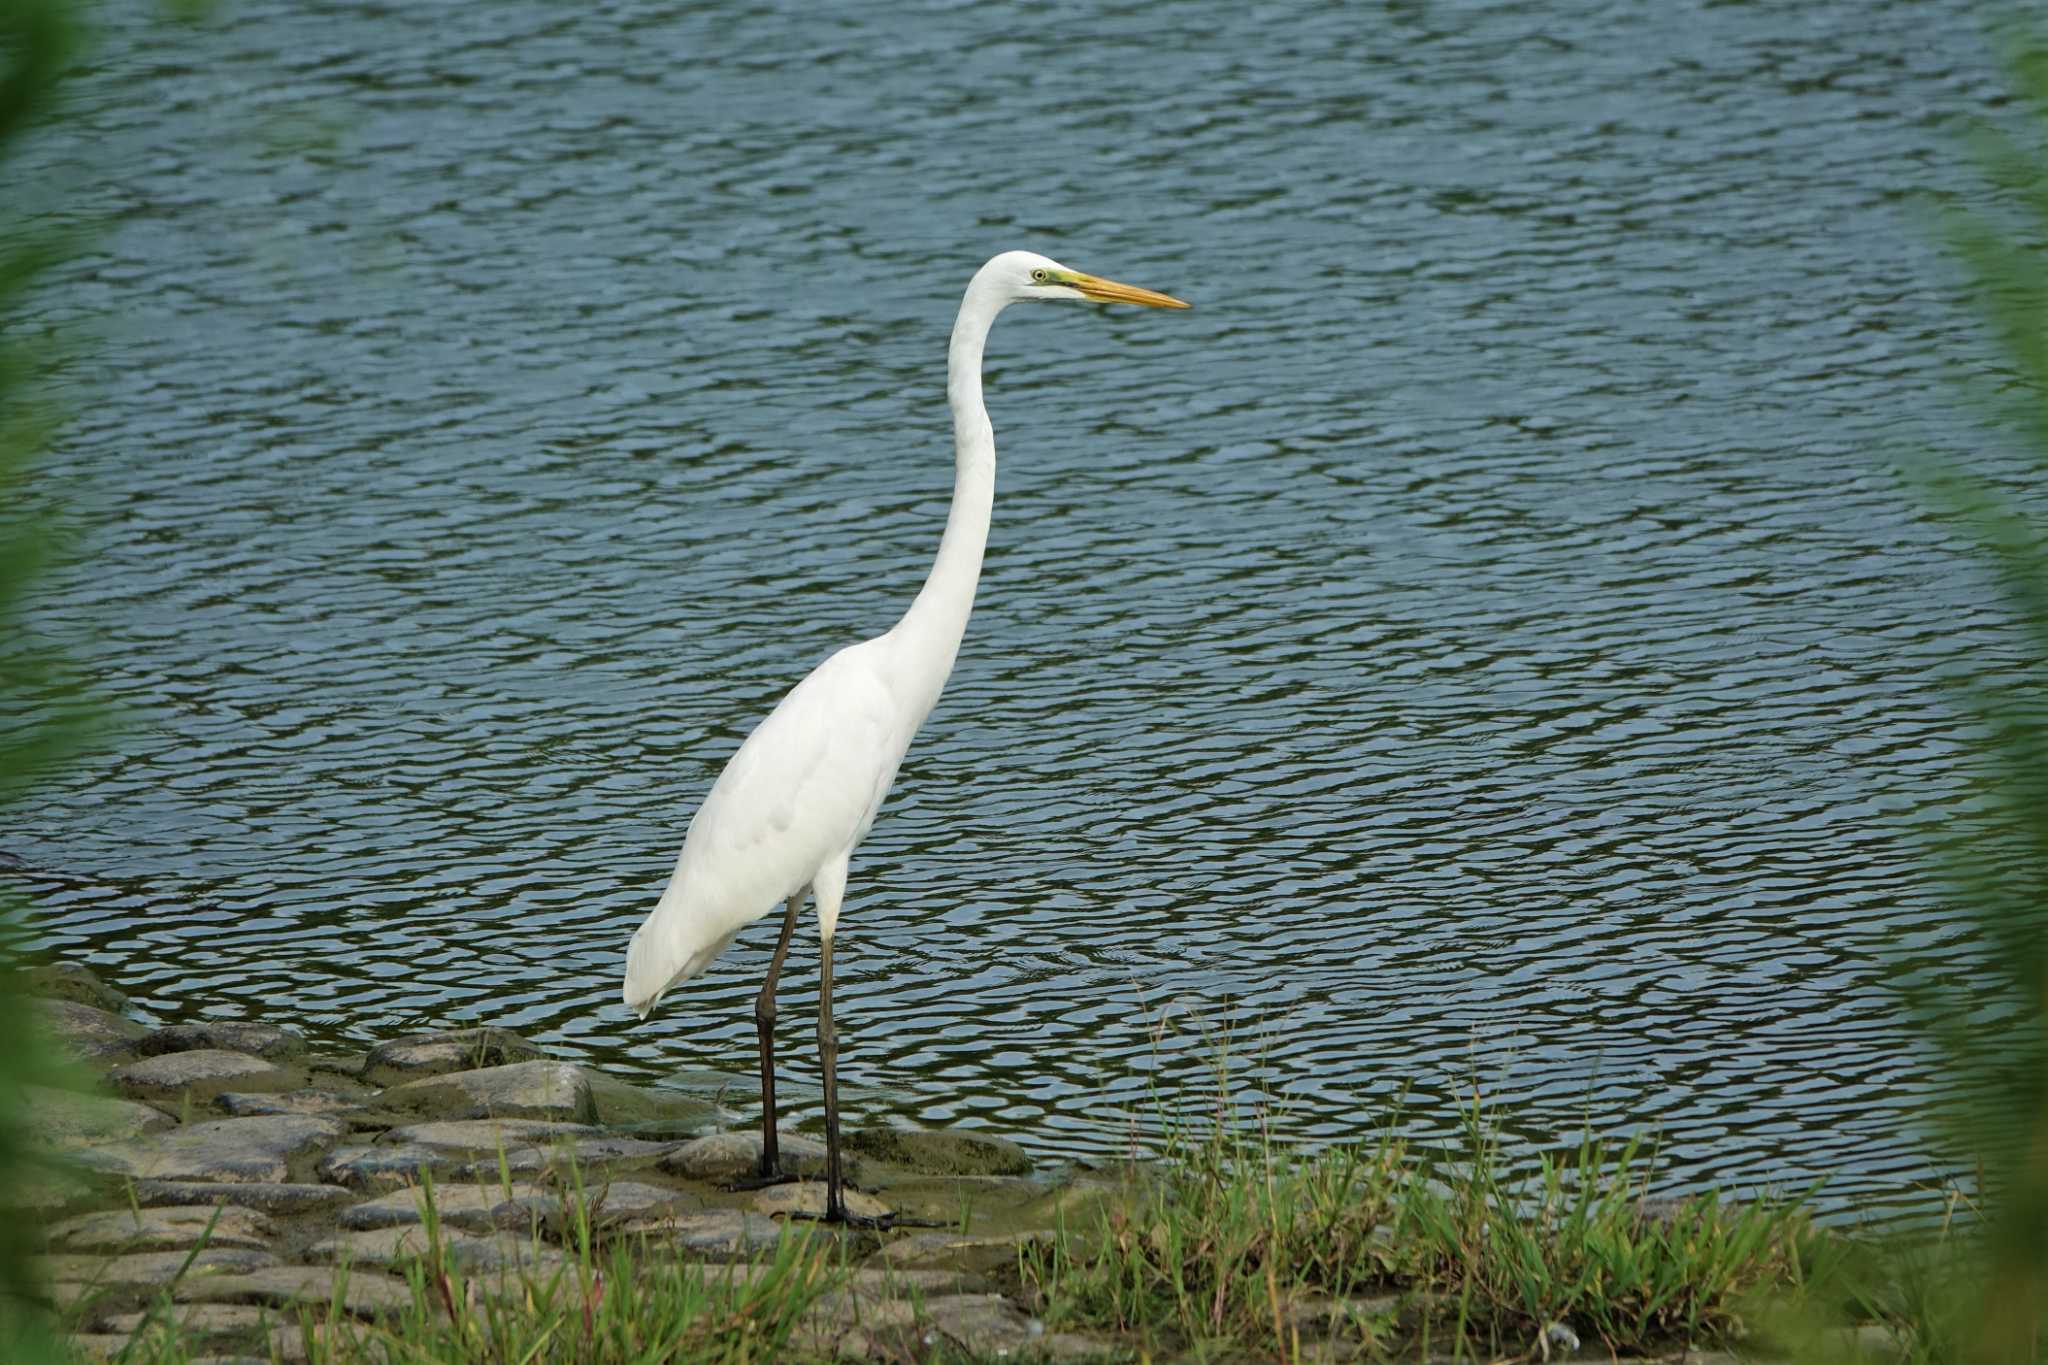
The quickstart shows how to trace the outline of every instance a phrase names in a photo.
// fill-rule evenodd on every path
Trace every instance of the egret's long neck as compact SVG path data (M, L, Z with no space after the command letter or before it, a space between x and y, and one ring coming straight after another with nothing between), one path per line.
M951 669L972 608L990 525L995 473L994 435L982 399L981 373L984 345L989 330L1002 305L971 286L954 325L948 355L948 395L954 423L956 473L954 492L945 529L931 573L897 629L914 674L931 695L919 698L928 712Z

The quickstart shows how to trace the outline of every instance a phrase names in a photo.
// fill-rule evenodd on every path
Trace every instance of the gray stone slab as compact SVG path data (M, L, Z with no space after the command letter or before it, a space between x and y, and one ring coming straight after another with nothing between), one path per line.
M61 1151L137 1138L175 1126L175 1120L146 1104L106 1096L38 1087L24 1087L24 1123L35 1140L46 1149Z
M763 1141L759 1132L739 1131L712 1134L686 1142L672 1155L663 1159L659 1167L666 1173L690 1179L710 1181L742 1180L758 1174ZM823 1143L806 1136L779 1131L777 1135L779 1166L784 1174L808 1178L823 1178L827 1152Z
M221 1050L237 1052L277 1061L303 1057L307 1051L306 1039L291 1030L252 1021L230 1020L209 1020L171 1025L151 1031L137 1042L138 1053L145 1057L195 1050Z
M145 1312L125 1312L103 1316L94 1324L102 1331L126 1336L158 1323L174 1322L183 1333L204 1337L251 1333L264 1330L285 1320L286 1315L280 1310L257 1305L199 1304L171 1305L168 1317L157 1307Z
M137 1202L146 1207L191 1207L223 1204L256 1209L275 1214L293 1215L317 1211L345 1202L352 1196L348 1190L329 1184L250 1182L238 1183L144 1179L133 1185Z
M344 1124L329 1118L292 1116L226 1119L194 1124L128 1142L84 1149L74 1154L73 1160L94 1170L141 1179L278 1183L288 1181L291 1162L331 1146L347 1132Z
M410 1143L341 1148L329 1154L319 1165L320 1179L356 1190L381 1192L420 1182L425 1173L455 1181L487 1182L505 1173L513 1177L532 1177L544 1172L566 1173L574 1166L587 1182L604 1176L607 1172L649 1166L674 1149L675 1144L600 1135L544 1145L508 1146L501 1154L477 1155L469 1151Z
M366 1055L359 1071L365 1080L380 1086L391 1086L437 1074L480 1069L546 1059L545 1051L508 1029L485 1027L456 1031L410 1035L379 1044Z
M96 1285L105 1288L158 1288L170 1283L190 1257L186 1278L251 1271L276 1266L279 1260L267 1251L239 1248L207 1248L194 1253L171 1251L110 1255L57 1254L36 1258L37 1271L44 1279Z
M612 1230L612 1236L641 1239L650 1248L665 1248L695 1257L750 1257L775 1248L782 1235L782 1224L765 1215L733 1209L722 1209L671 1217L625 1220Z
M52 1250L65 1252L104 1251L134 1252L148 1250L186 1249L196 1246L265 1249L277 1231L265 1214L248 1208L187 1206L125 1209L86 1214L67 1219L50 1228L47 1241Z
M312 1244L306 1253L315 1262L393 1267L430 1256L433 1244L423 1225L396 1225L373 1229L346 1231ZM440 1247L455 1265L466 1268L499 1268L515 1266L549 1270L564 1261L562 1252L536 1243L533 1238L497 1230L482 1235L444 1228L440 1237Z
M610 1135L604 1135L551 1145L543 1150L548 1159L547 1167L563 1183L570 1183L570 1170L578 1171L586 1187L621 1172L654 1168L659 1161L675 1151L679 1144L673 1141L658 1141Z
M303 1078L296 1069L245 1053L216 1049L200 1049L165 1053L117 1066L109 1073L108 1080L116 1091L131 1098L200 1104L225 1091L284 1091L298 1086Z
M582 1212L594 1228L610 1228L626 1222L642 1223L685 1217L706 1211L703 1197L686 1191L642 1182L624 1180L587 1182L581 1194ZM539 1212L556 1235L566 1237L572 1230L577 1198L573 1190L559 1186L526 1202L527 1206Z
M546 1155L536 1146L508 1148L501 1160L495 1153L488 1161L463 1152L412 1144L342 1147L326 1155L318 1166L319 1179L360 1192L386 1192L420 1184L429 1174L439 1183L487 1181L503 1172L519 1178L535 1175L547 1165Z
M132 1060L139 1055L135 1044L147 1031L142 1025L106 1010L69 1000L38 999L33 1002L36 1020L63 1055L98 1066L109 1066Z
M775 1217L799 1216L814 1219L821 1217L826 1209L826 1185L822 1182L804 1181L770 1186L753 1193L751 1202L757 1211ZM874 1196L850 1188L842 1190L842 1201L847 1212L855 1217L882 1218L891 1215L895 1210Z
M177 1302L233 1303L323 1307L334 1298L341 1271L331 1266L284 1266L181 1283L173 1294ZM343 1310L358 1316L375 1316L399 1311L411 1302L410 1290L404 1281L368 1268L348 1270L341 1298Z
M410 1144L482 1156L523 1146L546 1146L561 1140L602 1136L602 1130L593 1126L534 1119L473 1119L465 1120L440 1120L391 1129L382 1140L398 1144Z
M543 1060L446 1073L389 1087L376 1098L379 1107L438 1119L527 1118L590 1124L596 1121L597 1112L591 1089L582 1069L565 1062Z
M241 1117L280 1115L332 1116L353 1123L354 1117L362 1108L362 1098L316 1089L300 1089L274 1093L235 1091L224 1091L215 1097L214 1106L232 1116Z
M974 1360L1013 1358L1030 1352L1044 1333L1043 1325L997 1294L941 1294L936 1296L874 1299L855 1293L826 1294L804 1317L792 1342L802 1351L829 1356L855 1356L880 1359L921 1358L936 1348Z
M1051 1246L1055 1235L1048 1229L1008 1234L980 1236L942 1230L913 1232L883 1244L878 1258L890 1266L909 1268L933 1268L957 1270L977 1274L992 1274L1016 1267L1021 1249L1029 1245Z
M545 1208L552 1197L538 1185L517 1182L509 1188L499 1183L437 1183L432 1191L437 1215L445 1225L475 1231L501 1228L520 1229L537 1221L536 1208ZM422 1221L423 1190L407 1186L355 1204L342 1211L338 1221L343 1228L353 1230L415 1225Z

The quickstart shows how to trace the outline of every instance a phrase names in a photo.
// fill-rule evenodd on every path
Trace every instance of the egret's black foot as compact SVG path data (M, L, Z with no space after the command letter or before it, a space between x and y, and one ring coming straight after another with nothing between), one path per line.
M757 1172L722 1185L721 1189L728 1192L742 1192L753 1191L796 1182L800 1177L793 1171L785 1171L773 1173Z

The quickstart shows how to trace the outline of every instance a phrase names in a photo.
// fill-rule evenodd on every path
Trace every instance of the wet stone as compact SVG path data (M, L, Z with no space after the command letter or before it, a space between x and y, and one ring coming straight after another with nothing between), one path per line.
M798 1182L767 1187L754 1193L752 1203L757 1211L775 1217L801 1216L815 1218L822 1217L826 1207L826 1186L820 1182ZM857 1217L881 1218L890 1216L894 1211L877 1198L849 1188L841 1192L846 1212Z
M1005 1235L978 1236L949 1231L916 1231L884 1244L879 1257L888 1265L909 1268L956 1269L978 1274L998 1273L1015 1266L1020 1250L1027 1245L1051 1245L1054 1236L1048 1229Z
M325 1077L346 1078L349 1089L376 1090L376 1083L367 1084L360 1078L368 1057L366 1053L340 1054L314 1053L304 1058L302 1064L312 1073ZM329 1080L323 1080L321 1084L329 1084Z
M583 1210L593 1228L609 1228L629 1222L643 1225L702 1213L703 1201L699 1196L670 1188L631 1181L587 1184L583 1193ZM572 1227L574 1193L562 1190L533 1201L529 1206L545 1217L548 1226L559 1236L568 1236Z
M107 1256L64 1254L37 1257L37 1270L47 1280L89 1283L103 1287L154 1288L169 1284L191 1258L185 1277L246 1272L277 1266L277 1258L266 1251L238 1248L206 1248L195 1253L187 1251L148 1252Z
M48 1237L51 1248L58 1251L138 1252L148 1250L185 1249L203 1244L209 1248L264 1249L277 1232L270 1219L260 1212L243 1208L171 1207L127 1209L87 1214L62 1221L50 1229Z
M1043 1326L997 1294L953 1294L921 1299L887 1299L875 1301L847 1294L826 1295L803 1319L793 1343L809 1354L880 1359L925 1359L938 1347L947 1359L956 1353L970 1359L991 1360L1035 1353L1044 1332Z
M566 1172L573 1163L587 1181L601 1177L606 1171L648 1166L673 1149L675 1144L600 1136L541 1146L508 1146L502 1153L476 1154L467 1151L409 1143L337 1150L321 1161L319 1178L357 1190L382 1192L419 1182L423 1172L465 1181L488 1181L503 1174L526 1178L550 1171Z
M717 1104L703 1098L663 1088L636 1086L598 1072L585 1070L584 1079L590 1090L598 1122L607 1127L628 1131L637 1136L693 1137L716 1129L723 1116Z
M109 1083L119 1092L135 1099L204 1102L229 1089L249 1091L286 1090L299 1083L298 1072L252 1055L213 1048L161 1054L118 1066L109 1073Z
M471 1231L525 1227L535 1220L535 1207L543 1207L553 1197L534 1184L513 1184L510 1189L499 1183L437 1184L433 1192L435 1209L442 1224ZM424 1190L401 1188L344 1209L338 1221L342 1227L351 1231L421 1224Z
M782 1225L764 1215L733 1209L722 1209L651 1220L628 1219L615 1227L611 1234L616 1237L641 1238L648 1247L663 1247L693 1256L710 1257L724 1256L749 1257L774 1248L782 1236Z
M166 1026L147 1034L138 1041L138 1052L145 1057L188 1051L213 1050L236 1052L276 1061L298 1058L307 1052L307 1044L302 1036L289 1030L252 1021L212 1020Z
M60 1052L73 1059L100 1066L109 1066L132 1060L139 1055L135 1044L147 1031L142 1025L106 1010L68 1000L37 999L34 1003L34 1013L40 1024Z
M546 1146L561 1140L602 1136L597 1127L544 1120L512 1119L436 1121L393 1129L384 1138L391 1142L480 1155L527 1146Z
M561 1061L533 1061L430 1076L383 1090L376 1103L387 1109L449 1119L528 1118L592 1124L598 1116L591 1091L580 1067Z
M222 1092L214 1098L215 1107L235 1117L288 1115L332 1116L352 1121L354 1114L361 1109L361 1100L315 1088L273 1093L233 1091Z
M543 1149L551 1155L554 1168L565 1173L572 1161L587 1183L606 1178L613 1172L650 1168L675 1151L678 1145L675 1141L660 1141L605 1135Z
M166 1322L175 1323L183 1334L200 1336L238 1335L262 1330L281 1321L283 1317L278 1310L257 1306L214 1304L172 1305L168 1317L160 1311L118 1313L102 1317L95 1325L107 1332L128 1336L153 1324Z
M289 1179L289 1161L332 1145L346 1132L345 1125L328 1118L279 1116L228 1119L192 1124L129 1142L85 1149L75 1154L74 1160L93 1169L140 1179L280 1183Z
M964 1218L970 1228L982 1226L991 1218L1002 1220L1005 1226L1050 1226L1057 1221L1057 1213L1038 1211L1062 1198L1062 1186L1024 1177L975 1176L910 1176L905 1178L876 1180L878 1192L905 1216L958 1226Z
M952 1269L927 1268L865 1267L852 1272L839 1292L855 1294L872 1300L985 1290L988 1286L978 1278Z
M431 1255L433 1243L422 1225L348 1231L312 1244L306 1255L312 1260L340 1264L392 1267ZM444 1230L439 1245L455 1266L477 1269L519 1266L543 1269L559 1265L564 1259L562 1252L536 1244L532 1238L501 1231L482 1235Z
M25 1127L44 1148L61 1151L137 1138L172 1127L175 1121L152 1107L133 1101L40 1087L23 1088Z
M419 1184L425 1175L466 1180L485 1179L500 1172L500 1159L494 1155L487 1168L478 1159L462 1153L410 1144L339 1148L322 1159L317 1172L320 1179L355 1191L385 1192ZM516 1176L530 1176L541 1170L546 1161L538 1148L524 1147L507 1150L502 1159L502 1170Z
M922 1174L939 1175L1026 1175L1034 1165L1022 1148L1009 1140L979 1133L872 1127L853 1131L844 1137L845 1148L873 1159L879 1163Z
M709 1181L739 1181L758 1174L762 1149L761 1135L757 1132L721 1132L689 1141L659 1164L662 1172L690 1179ZM807 1178L822 1178L825 1173L826 1151L824 1144L801 1134L777 1132L779 1167L782 1173Z
M959 1294L923 1299L919 1316L932 1332L976 1360L1022 1353L1043 1330L1043 1325L997 1294Z
M327 1184L251 1182L238 1183L144 1179L133 1185L137 1202L144 1207L202 1207L220 1204L251 1208L275 1214L292 1215L316 1211L344 1202L351 1196L347 1190Z
M334 1299L338 1274L333 1266L290 1266L256 1270L245 1274L224 1275L178 1285L173 1296L176 1301L324 1307ZM350 1271L340 1296L343 1310L361 1317L396 1312L412 1302L406 1282L369 1269Z
M390 1086L433 1075L498 1067L522 1062L546 1060L545 1051L511 1031L491 1026L450 1032L411 1035L386 1042L369 1051L359 1071L363 1078L375 1085Z

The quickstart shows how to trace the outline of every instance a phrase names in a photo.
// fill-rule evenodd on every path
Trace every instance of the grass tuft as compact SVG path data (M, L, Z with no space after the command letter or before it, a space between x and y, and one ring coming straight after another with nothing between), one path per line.
M1051 1325L1130 1333L1149 1351L1296 1360L1308 1341L1384 1353L1398 1343L1541 1360L1580 1341L1620 1353L1735 1340L1745 1331L1741 1305L1755 1292L1801 1285L1827 1261L1829 1242L1812 1229L1801 1201L1736 1204L1709 1193L1670 1203L1649 1194L1653 1163L1640 1141L1616 1147L1589 1139L1565 1156L1516 1161L1475 1100L1462 1150L1421 1152L1389 1133L1367 1143L1304 1154L1276 1146L1267 1132L1218 1123L1197 1139L1180 1130L1165 1156L1161 1178L1131 1202L1080 1226L1063 1225L1051 1245L1025 1249L1019 1267L1027 1289Z

